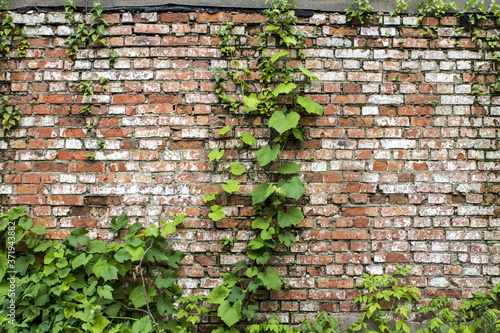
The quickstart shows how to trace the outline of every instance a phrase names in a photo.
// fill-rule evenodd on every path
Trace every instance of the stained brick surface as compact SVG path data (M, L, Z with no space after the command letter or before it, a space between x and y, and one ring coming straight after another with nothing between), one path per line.
M487 94L478 102L472 92L472 85L495 83L498 63L492 60L491 50L478 47L467 30L457 37L454 17L424 20L424 24L437 25L437 38L421 35L413 17L384 21L389 25L347 26L343 14L321 14L301 19L300 29L306 31L308 48L305 66L321 79L308 85L305 92L325 107L325 116L302 119L307 139L305 143L288 143L283 159L301 164L300 178L306 183L307 193L302 208L306 217L289 252L280 248L271 261L287 279L292 290L264 295L261 309L291 311L284 319L293 322L301 321L301 311L356 311L354 284L363 272L375 273L392 272L398 262L415 267L410 282L427 289L425 297L447 294L452 297L471 297L471 292L500 282L500 197L500 132L500 97ZM105 40L119 55L113 67L106 48L81 49L74 62L65 57L64 41L68 28L58 13L15 15L16 22L33 22L26 29L32 45L23 59L12 52L9 60L0 62L2 82L0 88L24 113L19 127L0 136L0 192L4 209L16 205L27 205L35 223L49 226L52 237L63 237L72 227L85 227L100 231L92 234L105 239L116 237L107 227L112 217L126 212L133 220L151 224L174 212L185 212L188 218L175 240L175 246L187 252L182 283L189 290L210 289L220 282L221 270L243 258L248 240L255 236L248 228L253 210L246 195L267 177L254 163L254 150L227 149L234 144L241 146L235 135L244 131L254 133L260 147L271 135L261 115L234 115L217 105L218 99L213 90L212 67L230 65L221 55L215 33L224 21L233 21L245 55L257 55L250 32L255 33L264 19L262 15L234 13L122 13L110 15ZM250 171L241 178L243 195L226 199L226 219L215 223L206 217L209 209L203 204L202 196L221 189L223 162L216 166L208 161L208 154L213 147L225 148L229 162L240 160ZM83 99L71 86L81 80L96 80L101 76L111 79L106 92L96 83L91 116L79 115ZM218 242L224 237L235 237L235 246L227 252ZM217 130L230 123L237 129L220 139ZM485 22L484 33L492 33L492 22ZM95 161L86 160L87 153L96 151ZM104 149L98 150L97 139L106 140ZM255 62L248 63L255 72Z

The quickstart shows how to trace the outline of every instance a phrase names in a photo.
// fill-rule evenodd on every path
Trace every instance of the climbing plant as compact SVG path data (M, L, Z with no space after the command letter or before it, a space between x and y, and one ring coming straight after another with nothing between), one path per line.
M26 57L26 50L30 45L26 38L26 34L25 30L14 24L12 15L8 12L9 8L9 2L1 0L0 5L0 13L4 15L0 15L0 54L5 58L7 53L12 49L13 43L17 43L17 53L19 57Z
M233 270L223 275L224 282L209 293L207 302L217 305L217 315L227 326L217 328L216 332L233 332L235 327L241 320L252 319L258 307L255 303L257 292L262 289L280 291L286 286L275 268L268 265L274 249L279 243L289 247L294 239L297 227L305 218L297 203L306 193L306 189L299 177L295 176L300 170L300 165L296 163L283 163L281 156L290 140L304 141L303 129L300 123L301 117L323 115L323 107L303 93L308 79L317 80L315 76L303 66L298 66L298 72L293 68L292 63L296 54L303 59L304 38L296 29L295 1L273 0L270 9L264 11L267 20L258 39L259 43L257 65L260 70L258 83L251 80L253 72L242 64L247 62L237 56L238 39L230 32L233 27L230 23L220 28L218 33L222 54L228 58L228 69L218 68L214 69L216 92L220 98L222 106L239 116L246 115L260 116L268 119L267 125L274 138L265 144L260 141L260 148L254 152L260 167L277 178L277 182L262 182L250 193L255 216L250 226L257 236L248 243L247 255L250 261L244 260L236 263ZM237 178L248 171L240 162L222 164L229 177L226 184L222 185L224 193L212 193L204 197L204 201L210 204L211 211L209 217L216 222L226 217L222 206L218 204L219 197L239 192L240 182ZM244 146L252 149L258 142L251 132L242 132L239 138ZM225 151L216 147L209 155L210 161L220 163L224 156ZM275 37L277 49L268 48L267 40ZM232 126L226 126L219 131L219 137L232 130ZM228 93L227 89L229 85L238 87L237 93Z
M175 270L186 254L171 248L166 236L173 234L177 226L185 220L184 214L173 217L168 221L142 229L142 223L133 223L123 234L123 242L106 242L102 240L91 240L86 229L76 227L62 240L47 239L45 226L34 226L32 221L26 217L26 210L22 205L0 215L0 330L4 332L34 333L49 332L84 332L98 333L105 332L142 333L171 331L180 333L200 320L198 315L209 310L192 302L192 297L182 297L182 289L176 283L177 274ZM119 232L130 223L125 214L112 218L109 225L112 231ZM14 301L15 306L12 316L9 306ZM10 287L13 278L15 287Z
M0 117L3 129L5 130L9 130L13 127L17 125L21 117L22 112L18 106L11 105L8 101L9 97L5 95L0 98Z
M96 1L90 11L91 17L91 21L90 25L83 23L78 24L74 32L67 37L67 47L66 51L69 57L74 59L78 50L81 46L88 47L90 43L95 43L98 45L105 45L105 40L101 37L104 33L105 27L109 25L103 17L103 6L100 2ZM73 24L73 13L76 7L74 5L72 0L67 0L65 7L65 16L69 23Z

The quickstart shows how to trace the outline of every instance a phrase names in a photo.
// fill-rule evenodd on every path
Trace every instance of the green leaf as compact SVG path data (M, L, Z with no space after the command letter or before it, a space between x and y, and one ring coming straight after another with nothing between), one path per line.
M226 299L230 292L230 290L224 286L220 285L211 290L208 296L207 302L213 304L220 304Z
M245 273L246 276L250 278L254 277L255 276L259 273L259 271L257 267L250 267L252 268L247 268L246 272Z
M110 226L113 231L117 231L121 229L128 224L129 220L128 216L126 214L122 214L117 217L114 217L111 219Z
M288 163L283 165L278 169L278 171L279 173L284 174L294 174L298 173L300 169L300 165L299 165L296 163Z
M321 105L314 101L309 98L304 98L301 96L297 96L297 102L310 114L323 115L323 108Z
M291 226L295 226L299 224L304 218L304 217L301 211L296 207L290 207L288 213L286 213L283 211L279 211L278 214L278 221L279 225L283 228Z
M248 242L248 248L249 246L252 250L256 250L260 249L266 245L260 236L260 235ZM252 258L250 253L247 253L251 259L255 259L257 258Z
M300 119L300 115L295 112L291 112L285 116L285 114L281 111L274 112L269 121L269 127L277 130L281 134L297 126Z
M127 246L125 247L126 251L130 253L132 257L131 260L134 261L139 261L144 253L144 251L145 251L143 247L139 247Z
M132 258L132 255L126 250L122 248L116 254L115 252L114 258L115 258L117 262L122 263Z
M283 234L278 235L279 241L286 245L288 247L290 247L292 242L293 241L295 237L291 232L287 231Z
M112 300L114 299L112 293L113 289L112 287L108 285L103 285L105 286L99 286L97 289L98 294L103 298Z
M241 134L241 140L246 144L251 146L256 143L257 143L257 141L254 136L251 133L243 132Z
M280 57L287 55L289 55L289 51L281 51L276 53L270 58L270 62L273 63L277 61Z
M212 201L216 199L216 194L217 193L213 192L209 195L205 195L203 198L203 201L206 203Z
M255 205L265 201L273 192L272 192L268 189L273 187L271 186L270 186L266 183L262 183L256 187L250 194L252 197L252 205Z
M137 285L130 293L129 297L132 302L133 303L135 308L137 309L145 305L146 305L146 301L144 293L144 290L142 285ZM151 301L156 294L156 289L151 287L146 286L146 293L148 297L148 300Z
M304 138L302 132L302 128L300 127L298 128L296 128L292 129L292 133L296 139L297 139L302 142L304 141Z
M92 325L90 329L91 332L94 333L99 333L103 332L110 322L109 320L102 315L98 315L92 322Z
M227 133L233 126L232 125L228 125L224 127L219 131L218 135L222 135L221 136Z
M7 212L7 218L11 221L13 221L18 219L21 217L26 215L26 208L23 206L18 206L14 208L13 208Z
M231 291L227 299L228 301L232 302L243 301L245 297L245 293L244 293L242 288L236 286L232 288L231 287Z
M256 155L258 160L261 167L266 165L273 161L275 161L279 153L280 149L280 145L277 145L272 148L268 145L261 148L255 152Z
M18 224L21 227L26 230L31 229L29 228L33 227L33 223L31 219L28 219L24 217L23 217L19 219Z
M224 323L230 327L236 323L240 320L242 316L241 314L242 302L240 301L235 302L232 306L231 306L229 301L225 300L219 307L218 311L218 315L222 320Z
M102 278L106 281L109 280L116 280L117 278L118 269L114 266L110 266L106 268L108 269L103 270L101 273Z
M21 274L21 276L25 275L28 268L31 263L32 265L35 261L35 256L31 254L26 254L28 255L20 257L16 260L15 265L15 271L16 271ZM0 280L2 279L1 274L1 267L0 269ZM0 262L2 257L5 259L5 257L4 256L0 256ZM1 262L0 267L2 266Z
M253 93L248 96L243 96L244 102L244 111L249 112L256 111L259 104L259 100L255 93Z
M186 215L183 213L182 213L178 215L174 218L174 226L177 226L185 222L186 218Z
M274 228L270 228L267 230L262 230L260 236L263 241L272 239L272 235L274 234Z
M93 255L92 254L88 255L84 252L83 252L71 261L71 265L74 271L77 267L84 266L92 259Z
M285 190L285 196L289 198L292 198L298 200L305 192L306 194L306 189L303 185L301 181L296 177L293 177L290 181L286 181L282 179L278 182L278 187L279 187Z
M280 94L288 94L296 89L296 84L292 83L286 83L288 84L282 83L276 87L272 92L272 94L276 97Z
M127 235L124 237L124 241L128 244L134 247L138 247L142 245L143 243L143 241L139 238L135 236L131 235Z
M302 66L299 66L300 71L310 78L314 81L318 81L319 79L312 73L307 69Z
M211 208L212 212L208 214L210 218L214 221L217 221L226 217L223 211L223 207L222 207L218 205L212 205Z
M252 304L248 305L246 309L244 308L242 309L242 313L246 318L250 318L250 319L254 317L254 312L260 309L259 308L257 305L250 305ZM252 332L252 328L251 327L255 325L252 325L250 328L250 333L254 333L255 331ZM257 324L256 326L258 326Z
M87 253L102 253L105 251L106 247L106 242L101 240L93 240L95 241L90 241L90 242L87 248Z
M239 181L235 180L228 180L227 183L227 185L222 185L223 190L230 194L234 192L238 192L239 190Z
M147 315L136 321L135 321L131 328L133 332L150 333L153 329L151 318Z
M288 45L293 44L291 45L296 45L297 43L297 39L293 36L287 36L283 38L283 41Z
M260 229L264 230L269 228L270 223L272 219L272 216L270 216L265 221L260 217L256 218L253 222L252 220L252 229Z
M265 274L261 272L258 274L258 278L263 281L264 286L269 290L281 291L282 282L281 278L275 269L271 267L268 267Z
M2 281L4 276L7 271L9 267L8 259L6 258L6 254L2 253L0 256L0 281Z
M215 160L220 160L222 157L224 153L224 150L219 150L218 148L215 148L209 153L208 158L209 156L209 161L211 162Z
M241 164L240 162L235 162L230 165L230 171L233 175L238 176L242 175L243 174L247 171Z

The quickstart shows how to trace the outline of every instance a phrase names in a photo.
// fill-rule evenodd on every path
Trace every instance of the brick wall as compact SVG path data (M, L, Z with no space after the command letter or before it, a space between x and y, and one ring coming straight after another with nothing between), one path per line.
M496 81L496 64L489 49L473 42L469 31L458 34L456 17L425 18L423 26L438 26L436 36L420 35L416 17L386 18L364 27L346 25L344 15L318 14L300 21L308 43L306 66L321 80L310 85L307 92L326 108L324 116L302 119L307 139L303 144L290 143L283 156L302 165L301 176L308 190L302 209L306 218L289 252L278 252L273 260L292 290L263 296L261 310L284 311L283 320L294 322L317 311L354 312L355 280L364 272L378 274L392 271L397 262L415 267L409 282L424 288L424 299L443 293L456 298L469 298L472 292L500 282L499 154L500 97L488 94L488 84ZM107 228L110 218L125 212L134 220L152 224L173 211L186 213L188 219L174 245L187 253L179 282L190 290L206 290L221 283L221 271L239 260L252 233L247 230L252 211L249 196L227 198L226 219L213 223L201 198L220 185L222 165L208 163L208 154L213 147L232 144L215 136L215 130L229 124L238 125L238 131L250 131L264 144L270 134L259 115L236 116L218 106L210 69L228 64L221 56L215 33L223 21L232 21L243 45L244 55L253 55L256 36L264 18L256 14L228 13L118 13L107 15L106 42L119 56L111 69L107 48L80 49L75 62L65 56L65 39L69 31L62 13L43 13L13 14L15 22L25 24L31 44L26 57L0 61L1 90L24 112L19 128L0 134L1 203L4 210L16 205L27 205L35 223L48 226L52 237L61 237L74 227L89 227L95 237L107 239L115 236ZM83 80L96 80L101 76L111 79L106 91L96 83L91 117L79 115L83 98L71 85ZM232 150L229 161L238 159L251 168L241 192L248 194L265 176L255 165L247 150ZM218 241L225 236L235 238L235 246L227 252ZM478 102L471 88L476 84L484 85L486 93ZM493 22L482 22L481 35L495 34ZM97 149L97 138L107 141L103 150ZM87 153L96 151L95 161L87 160Z

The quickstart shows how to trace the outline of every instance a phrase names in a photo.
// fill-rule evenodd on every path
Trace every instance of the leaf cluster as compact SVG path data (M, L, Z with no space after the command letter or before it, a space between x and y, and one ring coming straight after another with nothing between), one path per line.
M420 292L417 287L409 285L401 286L402 278L395 276L399 275L406 277L411 271L410 267L403 268L398 264L398 268L391 277L389 274L379 275L373 275L363 274L363 281L359 282L356 286L363 288L354 302L362 304L364 311L361 315L359 321L352 324L349 328L349 332L358 332L375 333L379 332L398 333L410 333L410 329L405 320L408 316L411 310L412 304L419 301ZM389 323L394 313L400 318L405 318L396 320L396 326L395 330L390 328ZM378 330L371 330L367 322L369 320L373 321L377 325ZM383 306L384 302L390 310L389 312Z
M11 50L13 41L17 43L17 52L19 57L26 57L26 50L30 44L26 38L26 34L25 30L20 28L13 23L13 18L8 11L9 9L9 2L1 0L0 5L0 13L5 11L5 14L1 20L0 27L0 53L2 57L6 58L6 54Z
M165 222L142 229L142 223L134 223L123 234L123 241L107 243L101 240L93 240L87 235L88 231L82 228L73 229L63 240L54 240L46 238L45 226L34 226L32 221L26 217L25 207L19 206L0 216L0 282L0 330L7 332L77 332L108 333L160 332L170 327L187 327L198 320L190 315L183 316L178 314L188 306L192 309L191 301L181 298L183 289L175 283L178 275L174 272L186 254L171 248L165 236L174 232L176 226L184 221L184 215L177 216L173 221ZM110 228L118 233L130 223L128 217L123 214L110 220ZM8 309L12 299L16 300L15 314L16 326L9 324ZM6 277L15 277L16 281L16 290L9 292L9 282ZM177 313L177 318L170 321L158 320ZM14 255L16 260L10 260ZM205 311L205 307L198 310Z
M500 283L487 293L481 292L474 293L473 299L463 301L457 312L451 308L452 302L447 296L440 296L419 310L420 314L432 317L427 324L425 328L418 331L417 333L442 333L440 332L455 333L459 332L466 333L474 333L478 332L495 333L500 332Z
M73 59L75 58L80 46L88 47L91 42L101 45L105 45L105 40L102 36L108 23L106 21L103 17L103 6L100 2L96 1L90 11L91 17L91 21L90 25L83 23L78 24L75 31L66 38L67 43L67 47L66 51L69 57ZM71 23L75 8L72 0L68 0L65 5L65 17Z
M5 95L0 98L0 115L3 129L7 131L18 124L22 114L22 112L19 107L11 105L8 101L9 97Z
M372 19L373 13L373 7L369 4L370 0L354 0L351 4L346 10L346 14L347 22L350 22L355 19L358 19L361 24L363 24L367 21Z
M259 35L260 55L257 60L260 85L252 87L248 79L256 77L249 69L241 65L236 56L235 42L228 32L234 27L229 23L218 32L223 56L231 57L231 69L216 68L213 70L216 92L220 99L222 106L235 113L260 114L269 119L267 123L269 129L279 134L269 143L262 146L254 152L261 169L276 164L280 164L273 171L279 178L276 183L263 182L250 193L256 216L250 225L257 236L248 243L247 255L250 261L242 261L236 264L234 270L223 275L224 282L208 295L208 303L217 304L217 315L226 324L226 328L222 327L215 332L233 332L235 325L242 320L253 318L257 306L253 303L258 290L281 290L286 285L275 269L267 266L274 248L279 244L289 247L294 239L296 226L305 219L301 209L289 204L298 200L307 192L299 177L292 176L300 171L300 165L295 163L281 163L280 156L289 139L304 141L303 132L300 122L303 115L323 115L323 107L310 98L303 96L305 80L295 81L299 74L307 79L318 80L316 76L303 66L299 66L300 73L292 68L292 53L302 54L303 44L303 36L296 31L297 18L295 14L295 1L273 0L270 9L264 11L266 21L263 26L264 32ZM230 195L240 191L240 177L249 171L239 162L224 165L224 171L229 173L227 183L221 186L224 192ZM213 192L202 199L211 206L209 216L215 222L225 218L224 208L217 203L218 193ZM242 131L239 138L244 145L252 147L258 143L252 133ZM217 146L208 156L210 162L219 163L227 154ZM269 37L275 38L282 49L271 50L265 48ZM227 80L239 88L238 95L229 96L226 92ZM226 134L232 133L233 126L228 125L218 131L218 139L224 139ZM231 244L228 239L223 239L225 245Z
M338 324L338 319L325 313L321 313L313 322L309 319L305 319L300 326L292 327L287 324L283 324L280 319L276 317L272 317L268 320L259 324L254 324L249 327L249 333L264 333L268 332L281 333L306 333L310 332L325 333L341 333L337 328Z

